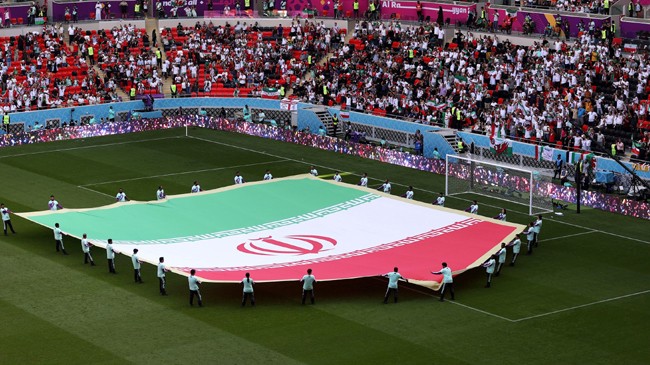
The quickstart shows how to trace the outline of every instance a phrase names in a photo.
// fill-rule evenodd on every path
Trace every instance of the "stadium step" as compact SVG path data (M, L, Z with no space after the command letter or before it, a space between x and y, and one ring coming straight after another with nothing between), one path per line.
M454 151L458 154L457 140L457 136L455 132L451 131L442 131L438 133L443 136L443 137Z
M315 107L317 108L313 108L313 111L319 119L325 128L327 132L327 135L334 135L334 129L333 120L332 116L326 108L322 107Z

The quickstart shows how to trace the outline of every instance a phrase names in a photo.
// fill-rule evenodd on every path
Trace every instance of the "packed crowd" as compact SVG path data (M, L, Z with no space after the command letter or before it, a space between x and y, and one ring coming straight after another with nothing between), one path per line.
M451 46L444 46L438 25L424 25L416 27L404 27L398 22L378 24L359 22L354 31L354 38L335 53L336 57L318 69L320 77L295 86L296 94L311 102L346 105L353 109L370 112L381 115L388 114L427 124L442 124L456 128L471 127L475 132L491 134L495 130L503 136L534 142L542 142L589 151L595 147L594 140L610 146L607 130L633 130L648 114L648 79L650 72L647 54L625 55L620 46L610 44L613 37L606 28L587 31L573 44L561 40L541 41L529 47L514 45L495 36L477 36L458 33Z
M2 92L0 98L4 113L64 106L71 106L93 104L106 100L111 100L115 97L102 88L103 80L86 64L84 59L77 58L63 41L64 27L48 25L43 28L43 33L28 33L15 37L1 37L0 73Z

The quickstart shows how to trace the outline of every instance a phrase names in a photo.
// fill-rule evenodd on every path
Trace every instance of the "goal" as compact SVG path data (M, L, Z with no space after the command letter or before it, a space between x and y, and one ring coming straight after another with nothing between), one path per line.
M446 155L445 183L446 195L473 194L490 197L528 206L528 214L532 215L553 211L553 203L550 194L552 186L552 170L529 170L516 166L480 160L454 155Z

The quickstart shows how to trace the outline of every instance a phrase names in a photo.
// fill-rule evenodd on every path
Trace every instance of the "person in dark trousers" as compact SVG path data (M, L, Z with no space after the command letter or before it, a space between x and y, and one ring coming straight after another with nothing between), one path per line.
M453 281L452 270L448 266L446 262L442 262L442 270L435 272L430 272L435 275L443 275L443 278L440 291L440 301L444 301L445 293L449 290L451 296L451 300L455 300L455 294L453 285Z
M106 250L107 260L109 273L116 274L115 266L114 262L115 256L115 252L112 245L112 239L109 238L107 243Z
M561 177L561 173L563 165L563 162L560 154L558 154L555 163L554 175L553 177L554 179L557 178Z
M94 260L93 259L90 253L90 249L92 245L90 243L87 238L87 234L85 232L82 237L81 244L82 250L84 254L84 264L88 264L90 262L91 266L95 266Z
M250 299L251 305L255 307L255 301L254 292L253 285L254 287L254 282L250 277L250 273L247 272L244 279L242 279L243 290L243 294L241 306L244 307L249 297Z
M135 283L139 283L142 284L143 282L141 276L141 263L137 254L140 251L137 249L133 249L132 262L134 270L134 279Z
M166 276L165 274L167 270L164 264L164 257L160 257L159 259L159 263L157 267L157 276L159 280L159 290L161 295L166 296L167 296L166 287Z
M195 269L191 269L190 274L188 278L188 282L190 294L190 300L189 298L190 306L193 306L193 302L195 295L197 298L199 307L202 307L202 297L200 291L199 284L201 283L195 275L196 273Z
M534 222L531 222L527 228L523 233L527 236L527 255L531 255L533 252L534 243L535 237Z
M388 303L388 299L392 293L394 297L394 303L398 303L398 281L401 279L408 283L408 279L401 276L398 271L398 267L394 267L394 271L383 275L389 279L387 290L385 295L383 303L386 304Z
M4 233L5 236L8 235L8 229L10 229L13 234L16 234L10 219L10 213L12 213L13 212L2 203L0 203L0 213L2 217Z
M507 252L506 247L506 243L501 243L501 248L497 252L495 255L498 259L497 267L496 272L494 276L499 276L501 270L505 263L506 259Z
M53 231L56 245L56 250L57 252L61 251L64 255L68 255L68 254L65 249L64 246L62 238L63 238L63 233L60 227L59 223L55 223L55 227Z
M496 259L495 255L492 255L482 266L486 269L487 281L485 288L489 288L491 287L491 283L492 275L494 274L495 270L496 263Z
M511 242L511 243L507 245L512 247L513 255L511 262L508 266L515 266L515 262L520 252L521 244L521 234L518 233L516 236L516 239Z
M303 285L302 296L301 301L304 306L306 298L309 294L310 300L312 305L315 304L314 285L316 281L315 277L312 274L312 269L308 269L307 272L300 281Z

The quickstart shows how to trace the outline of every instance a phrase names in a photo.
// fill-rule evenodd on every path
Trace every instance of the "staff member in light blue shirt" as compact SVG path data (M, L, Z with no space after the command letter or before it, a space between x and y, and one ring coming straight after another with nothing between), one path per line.
M394 303L398 303L398 281L401 279L408 283L408 279L401 276L398 271L398 267L394 267L394 271L383 275L389 279L387 290L384 299L383 303L386 304L388 303L388 300L392 292L394 298Z
M95 266L95 264L90 252L90 249L92 245L88 240L85 232L82 237L81 244L82 250L84 254L84 264L86 264L90 261L91 266Z
M4 233L5 236L8 235L8 229L10 229L13 234L16 234L10 219L10 213L12 213L13 212L2 203L0 203L0 213L2 217Z
M534 222L534 233L535 231L534 240L534 246L537 247L538 247L539 241L539 236L541 229L543 221L542 220L542 214L538 215L538 219Z
M139 283L142 284L143 282L141 276L141 263L137 254L138 254L139 250L137 249L133 249L133 253L132 257L131 257L134 270L134 279L135 283Z
M160 294L164 296L167 296L166 289L166 277L165 272L166 274L167 270L164 263L164 257L160 257L159 259L159 263L157 267L157 276L159 280L159 286Z
M255 306L254 288L253 290L254 283L253 279L250 278L250 273L246 272L245 277L241 282L243 286L243 294L241 306L244 307L248 298L250 298L251 306Z
M511 262L508 266L514 266L517 257L520 252L521 244L520 234L516 234L516 239L511 242L508 246L512 246L513 253L513 257Z
M304 275L300 281L303 285L302 296L302 305L304 305L308 294L310 296L311 304L315 304L314 288L314 284L316 281L315 277L312 273L312 269L308 269L306 275Z
M109 238L107 243L106 250L106 251L109 273L116 274L115 266L114 262L115 256L115 252L112 245L112 239Z
M55 227L53 231L55 241L56 245L56 250L57 252L61 251L64 255L68 255L68 254L65 249L64 246L62 238L63 238L63 233L60 227L59 223L55 223Z
M534 222L531 222L527 228L523 233L527 236L527 255L531 255L533 252L533 248L535 237L535 235Z
M199 284L201 283L195 275L196 273L195 269L191 269L190 274L188 278L188 282L190 294L190 306L193 306L193 301L195 295L198 299L198 303L199 307L202 307L202 297L200 291Z
M499 276L502 268L505 263L507 254L506 245L505 243L501 243L501 248L497 252L495 255L497 256L498 260L497 270L496 271L495 276Z
M435 272L431 272L432 274L437 275L443 275L442 285L440 291L440 301L444 301L444 295L448 289L451 295L451 300L455 300L455 294L453 285L453 281L452 270L448 266L446 262L443 262L441 271Z
M496 261L496 257L497 256L493 255L482 265L486 269L487 281L485 288L490 288L491 286L491 278L495 271Z

